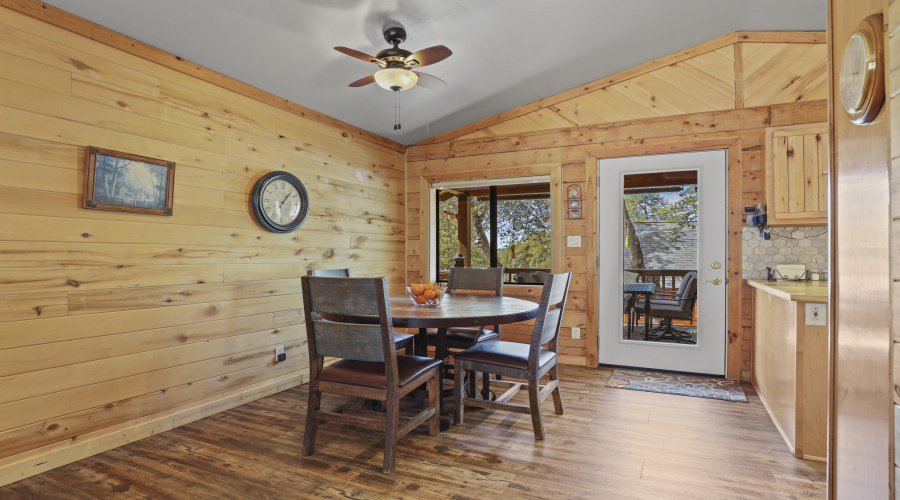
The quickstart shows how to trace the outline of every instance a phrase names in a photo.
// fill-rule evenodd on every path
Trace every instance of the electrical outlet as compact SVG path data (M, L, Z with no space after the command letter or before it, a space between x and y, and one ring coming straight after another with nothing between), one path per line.
M582 246L581 243L581 236L567 236L567 247L573 247L577 248Z
M284 346L279 346L275 348L276 358L276 362L281 362L286 360L286 355Z
M581 335L580 332L580 328L576 327L572 327L574 328L571 328L571 335L573 339L580 339Z
M825 303L805 303L805 325L814 326L826 326L827 306Z

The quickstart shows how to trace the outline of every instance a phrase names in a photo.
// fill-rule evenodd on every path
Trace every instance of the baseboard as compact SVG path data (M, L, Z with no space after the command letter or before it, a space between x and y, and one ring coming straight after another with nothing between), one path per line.
M186 424L308 382L309 372L305 370L288 374L269 380L230 391L185 405L79 436L0 460L0 487L76 461Z

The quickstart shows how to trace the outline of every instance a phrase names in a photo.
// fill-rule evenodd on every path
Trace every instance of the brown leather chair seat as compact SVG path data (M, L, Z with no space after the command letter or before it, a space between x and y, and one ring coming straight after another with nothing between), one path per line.
M318 380L342 384L348 384L381 389L387 388L384 363L378 362L345 359L336 362L324 368L320 374ZM397 361L399 386L403 387L410 381L434 367L440 365L441 361L431 358L412 356L406 356L397 354Z
M473 343L499 339L501 334L487 328L482 331L479 337L479 328L467 328L457 327L448 329L446 337L449 343L454 341L458 342ZM428 330L427 333L429 346L436 344L437 330Z
M480 343L460 353L453 354L456 360L465 360L517 369L527 370L530 345L522 343L498 341L491 341ZM540 347L538 355L538 366L542 367L556 359L556 353L544 347Z
M404 347L415 338L415 335L407 333L400 332L394 331L393 334L394 338L394 342L397 349Z

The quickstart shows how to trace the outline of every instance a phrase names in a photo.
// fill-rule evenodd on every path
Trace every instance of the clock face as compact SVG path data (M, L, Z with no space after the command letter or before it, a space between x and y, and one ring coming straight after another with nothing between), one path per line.
M843 106L848 113L859 113L866 101L869 80L868 73L870 61L871 48L868 40L863 33L857 32L849 39L843 58L840 75L840 95Z
M280 225L287 225L297 218L300 212L301 206L301 201L299 192L297 188L285 180L274 180L265 187L262 194L263 198L262 206L265 213L270 220Z
M288 172L278 171L268 173L258 180L251 195L251 200L256 217L265 228L273 232L282 233L292 232L302 225L308 215L309 203L307 192L301 181Z

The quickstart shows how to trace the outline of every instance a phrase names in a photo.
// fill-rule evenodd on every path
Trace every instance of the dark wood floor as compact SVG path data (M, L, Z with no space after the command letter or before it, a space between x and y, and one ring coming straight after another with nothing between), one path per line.
M615 389L604 387L611 370L564 366L560 372L566 415L553 415L552 404L545 405L546 440L534 441L529 415L480 410L467 411L465 424L433 437L417 430L399 441L397 473L382 475L382 442L374 432L333 424L320 426L317 452L309 458L300 456L306 403L305 385L1 488L0 498L125 498L179 499L184 498L439 498L470 499L498 498L634 498L638 499L825 498L825 465L792 457L751 387L746 385L750 403L737 403ZM325 403L338 404L342 400L325 397Z

